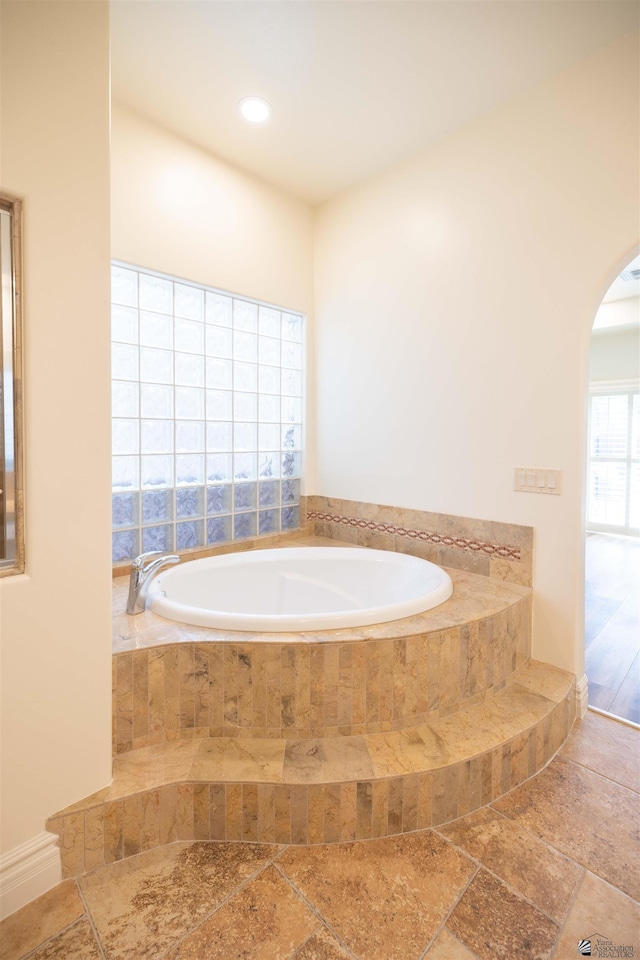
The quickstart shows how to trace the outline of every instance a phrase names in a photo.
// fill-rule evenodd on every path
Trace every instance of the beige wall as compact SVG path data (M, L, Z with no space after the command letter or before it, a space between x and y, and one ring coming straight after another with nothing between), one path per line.
M317 493L534 526L536 537L534 652L538 658L583 673L583 467L588 345L595 312L608 287L638 242L638 77L637 36L620 40L552 81L488 115L415 158L319 207L316 239L317 405ZM555 467L563 471L564 491L561 497L514 493L515 466Z
M589 356L589 381L640 380L640 325L631 329L594 331L591 338ZM640 300L636 299L636 306L640 306Z
M26 451L26 575L0 580L0 628L2 643L2 851L11 850L43 832L46 816L110 782L110 621L109 172L109 36L107 3L21 2L2 3L1 188L24 199L24 295Z
M114 104L112 115L112 254L114 258L306 313L307 317L307 358L313 357L313 208L279 190L248 175L120 105ZM307 394L306 483L315 475L312 407L314 366L308 361L306 383Z

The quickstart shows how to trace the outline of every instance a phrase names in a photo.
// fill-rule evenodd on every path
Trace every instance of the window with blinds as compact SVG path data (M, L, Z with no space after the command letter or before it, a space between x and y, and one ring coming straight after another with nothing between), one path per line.
M593 391L590 398L588 491L587 522L590 529L620 533L637 534L640 530L640 394L637 389L602 392Z

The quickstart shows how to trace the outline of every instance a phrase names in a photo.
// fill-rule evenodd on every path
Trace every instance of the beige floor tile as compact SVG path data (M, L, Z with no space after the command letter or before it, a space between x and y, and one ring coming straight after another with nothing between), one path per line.
M640 893L640 866L637 854L637 841L639 821L638 798L635 793L573 762L557 757L545 770L493 804L496 809L637 900Z
M640 791L640 731L619 722L592 712L588 711L584 718L576 721L571 734L560 751L560 755L634 790Z
M640 905L590 873L586 873L574 904L567 919L558 945L553 955L555 960L565 960L576 956L578 941L593 937L594 942L599 937L612 941L612 945L631 947L634 953L627 951L626 956L640 957ZM610 952L609 956L622 956L625 954Z
M265 845L230 843L175 843L108 866L79 880L88 907L109 960L145 960L159 956L198 924L239 885L264 865L278 848Z
M485 808L441 828L440 832L528 899L547 915L560 922L564 919L577 886L583 875L581 868L514 823L490 808Z
M337 941L325 928L321 928L312 935L296 952L293 956L292 960L351 960L350 955L345 952Z
M374 775L371 761L364 736L339 737L315 740L292 740L287 743L284 762L283 775L287 783L306 783L337 782L357 779L370 779Z
M238 782L281 782L285 747L285 741L276 739L220 738L200 741L189 776L193 780L204 780Z
M277 863L310 902L314 904L329 925L361 960L417 960L433 937L475 869L468 859L431 831L366 842L305 848L288 848Z
M318 919L273 866L269 867L254 880L228 901L182 942L176 950L170 954L168 960L224 960L289 960L299 946L305 942L318 926Z
M437 938L425 955L424 960L477 960L477 954L473 953L451 934L448 930L444 929Z
M90 925L87 918L81 918L70 927L43 945L29 956L29 960L102 960L101 953Z
M476 875L448 920L447 925L451 932L483 960L545 960L549 957L558 935L559 926L528 903L509 891L502 883L482 869Z
M85 911L74 880L67 880L52 889L0 922L0 960L18 960L80 918Z

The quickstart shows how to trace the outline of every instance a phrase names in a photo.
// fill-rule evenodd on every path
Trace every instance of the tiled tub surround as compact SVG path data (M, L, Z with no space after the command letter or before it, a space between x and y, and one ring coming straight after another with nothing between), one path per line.
M342 842L396 835L446 823L493 801L541 770L565 741L573 721L573 677L557 669L531 661L523 666L501 693L483 698L451 715L411 729L383 734L303 740L210 738L167 742L120 756L114 762L113 785L56 814L47 822L47 829L60 835L64 877L72 876L175 840L215 840L305 844Z
M318 536L368 547L410 553L446 567L452 567L526 586L532 586L533 568L533 528L524 526L370 503L310 495L306 500L307 521L311 532Z
M450 569L455 593L448 602L425 613L385 624L312 633L255 635L175 624L147 612L133 618L119 612L114 616L113 714L114 754L170 740L215 737L305 738L385 732L418 725L430 718L445 716L466 703L503 688L510 677L530 656L531 595L529 589ZM114 606L121 612L126 597L127 581L118 581L114 588ZM296 540L299 544L318 543L314 538Z

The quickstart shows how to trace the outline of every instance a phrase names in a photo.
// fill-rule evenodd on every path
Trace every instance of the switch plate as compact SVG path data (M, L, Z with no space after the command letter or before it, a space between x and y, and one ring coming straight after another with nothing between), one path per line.
M522 467L515 468L514 489L518 492L561 495L562 491L562 472L557 469Z

